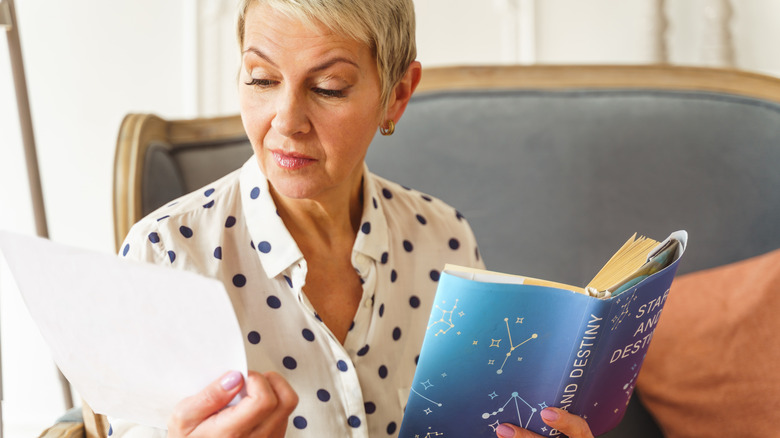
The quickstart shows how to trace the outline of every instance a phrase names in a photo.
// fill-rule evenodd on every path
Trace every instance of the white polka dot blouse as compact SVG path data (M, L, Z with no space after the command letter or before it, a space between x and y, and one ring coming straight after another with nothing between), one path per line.
M261 372L274 370L286 377L301 400L289 419L287 437L376 437L397 436L440 273L445 263L483 268L474 236L465 219L455 209L437 199L379 177L364 168L362 220L352 251L352 263L364 287L361 301L343 346L329 331L307 299L302 289L307 271L307 262L276 211L266 180L253 156L242 168L197 191L184 196L155 211L134 226L120 249L120 256L199 273L223 281L232 301L244 336L249 369ZM111 436L165 436L164 431L155 431L111 418Z

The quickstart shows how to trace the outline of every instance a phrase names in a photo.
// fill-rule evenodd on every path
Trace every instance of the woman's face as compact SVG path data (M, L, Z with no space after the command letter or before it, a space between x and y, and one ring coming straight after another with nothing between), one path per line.
M381 121L380 100L380 82L375 60L368 46L353 40L343 38L325 29L310 29L264 5L250 7L247 12L239 87L240 106L243 123L262 170L278 194L295 199L324 199L331 195L354 194L362 175L362 164L368 147Z

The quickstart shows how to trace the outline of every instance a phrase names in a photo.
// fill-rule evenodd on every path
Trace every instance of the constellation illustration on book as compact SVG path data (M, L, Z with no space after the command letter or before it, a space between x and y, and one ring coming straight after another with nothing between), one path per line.
M536 412L547 407L546 402L538 403L539 410L520 397L518 392L512 392L510 398L501 406L497 410L490 413L486 412L482 414L482 419L489 420L493 417L496 417L495 421L489 424L494 433L501 422L511 422L525 428L527 428ZM497 417L506 411L516 416L516 424L515 417L511 417L507 419L508 415L501 421ZM499 396L494 391L488 395L491 400ZM511 402L514 406L514 410L511 405L507 411L507 407ZM525 418L523 414L526 414Z
M415 386L412 386L411 391L413 393L437 407L442 407L442 403L436 401L422 394L422 393L415 389ZM427 380L419 382L419 385L422 386L422 391L425 392L430 388L434 386L428 378ZM430 407L426 407L423 411L427 415L433 412ZM446 377L446 372L445 374L441 377Z
M502 363L500 368L495 372L498 374L502 374L505 365L516 349L530 341L538 338L538 334L534 333L528 338L516 345L513 342L509 325L509 318L504 318L508 336L509 348ZM503 339L491 339L490 347L502 348L500 343ZM518 317L515 323L522 324L523 318ZM493 360L489 360L487 365L492 365L496 362ZM522 360L522 358L518 356L518 360Z
M453 319L453 314L457 308L458 300L456 297L455 303L450 310L446 310L441 308L437 303L435 306L435 308L442 312L441 318L428 325L427 329L431 329L433 327L437 327L438 329L434 336L438 336L440 334L445 334L451 329L455 326ZM461 317L465 314L462 311L457 314ZM442 301L442 305L446 304L446 301Z
M624 385L622 389L623 389L627 397L627 403L629 401L634 389L636 385L635 381L638 375L639 374L635 372L629 382ZM633 364L631 368L632 370L636 370L638 368L637 364Z
M611 319L612 325L611 330L615 331L614 330L618 328L625 318L631 314L629 310L630 304L635 301L638 297L632 293L630 297L625 297L621 296L617 299L616 303L621 305L621 300L625 299L625 303L620 306L620 313Z
M444 434L437 431L428 431L423 437L419 434L415 434L415 438L431 438L440 436L444 436ZM430 430L431 428L429 425L428 429Z

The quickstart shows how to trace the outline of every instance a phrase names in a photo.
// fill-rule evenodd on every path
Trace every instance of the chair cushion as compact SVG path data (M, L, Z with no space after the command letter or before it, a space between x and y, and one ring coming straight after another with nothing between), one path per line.
M780 344L775 340L780 327L777 311L780 307L780 249L763 255L720 267L681 276L674 283L638 380L639 395L645 406L654 416L667 437L758 436L777 436L777 425L775 420L780 409L780 375L776 371L780 358Z

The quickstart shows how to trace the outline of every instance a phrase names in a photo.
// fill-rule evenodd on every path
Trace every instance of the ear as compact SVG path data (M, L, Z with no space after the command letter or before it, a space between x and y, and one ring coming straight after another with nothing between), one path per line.
M382 123L386 120L391 119L397 124L403 114L410 99L420 81L422 73L422 67L419 61L413 61L410 65L401 81L395 86L391 93L387 109L386 116Z

